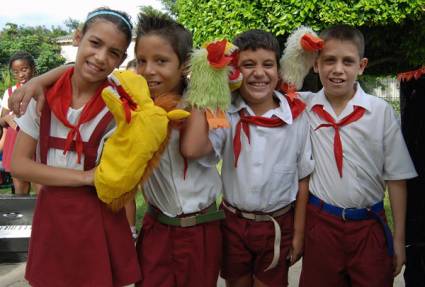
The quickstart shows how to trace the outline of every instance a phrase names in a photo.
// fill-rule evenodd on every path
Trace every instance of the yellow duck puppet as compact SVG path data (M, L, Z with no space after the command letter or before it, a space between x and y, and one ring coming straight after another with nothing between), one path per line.
M170 121L183 119L189 116L189 112L166 107L162 108L151 99L148 87L144 78L130 71L115 71L111 77L111 85L102 91L102 97L113 116L117 126L115 131L105 143L100 162L95 172L94 182L99 199L105 203L114 211L118 210L124 206L127 201L133 198L139 184L147 178L157 162L167 143L169 126Z

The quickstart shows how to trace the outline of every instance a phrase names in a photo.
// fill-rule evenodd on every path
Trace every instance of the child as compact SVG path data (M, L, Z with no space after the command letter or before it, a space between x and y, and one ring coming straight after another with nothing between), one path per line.
M310 196L307 214L305 246L300 286L360 286L377 287L392 286L394 276L399 273L405 260L404 233L406 201L405 179L415 177L416 174L404 142L397 119L390 105L384 101L365 93L356 81L358 75L362 74L367 64L367 60L364 56L364 41L362 33L351 27L342 25L329 28L319 35L324 41L324 45L314 65L314 70L318 73L324 88L317 93L304 93L303 97L307 103L307 113L312 130L311 134L313 155L316 162L316 168L310 179ZM382 201L387 186L394 220L394 245L386 221Z
M131 40L132 25L127 14L107 8L100 8L89 13L83 28L77 35L76 40L79 46L76 59L75 68L68 69L46 94L46 102L40 119L36 114L34 101L30 103L27 113L16 121L20 128L17 139L11 166L14 176L26 180L34 181L44 185L37 201L34 217L26 274L26 278L32 286L121 286L133 283L140 279L140 272L133 242L124 211L113 213L98 199L93 184L93 176L96 158L99 154L104 140L110 134L113 127L112 116L108 111L100 95L103 88L108 85L107 76L122 63L126 55L126 50ZM37 155L41 163L34 161L33 156L38 142ZM78 147L83 145L82 152Z
M227 216L222 225L224 250L221 275L227 280L227 286L288 286L288 267L300 258L304 237L304 214L308 196L308 176L315 166L311 156L307 118L301 114L293 113L288 99L275 90L278 82L278 66L280 51L278 42L272 34L259 30L252 30L238 35L234 41L240 52L238 62L243 79L239 92L233 99L228 115L231 129L219 129L211 131L208 138L208 129L204 114L193 109L182 144L182 152L187 157L194 158L207 154L213 150L223 158L222 173L224 193L222 206ZM298 192L298 197L294 220L293 206Z
M137 249L143 277L138 286L179 286L183 287L208 286L216 286L218 277L221 254L221 233L219 220L223 215L216 210L215 199L221 191L221 183L214 160L205 159L203 163L196 161L186 161L180 153L180 129L172 129L168 145L161 158L159 164L143 187L148 209L143 221L142 229L137 244ZM147 81L152 97L157 101L165 96L176 95L181 97L185 87L186 67L192 48L192 38L190 32L181 25L166 17L153 17L141 14L139 18L135 48L138 71Z
M9 110L8 103L9 97L11 96L13 91L24 84L34 76L36 67L34 59L31 54L24 52L17 52L9 59L9 69L17 82L15 86L8 88L3 95L1 112L0 125L6 129L5 139L3 153L2 164L6 172L10 172L10 163L13 150L15 143L17 133L14 113ZM24 195L29 193L30 189L30 183L14 177L12 177L15 194Z

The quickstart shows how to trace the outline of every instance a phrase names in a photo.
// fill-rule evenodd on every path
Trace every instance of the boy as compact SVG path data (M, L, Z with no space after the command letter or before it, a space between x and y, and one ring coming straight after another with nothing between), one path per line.
M393 277L399 273L405 260L404 237L406 200L405 179L415 177L416 173L405 145L396 116L388 103L365 93L356 81L358 75L362 74L367 64L367 60L364 56L364 38L360 31L348 26L340 25L324 30L320 36L325 42L314 65L314 70L319 73L323 89L317 93L302 93L307 105L306 109L312 131L311 136L313 155L316 162L316 167L310 178L310 196L307 211L306 236L303 263L300 286L331 286L336 287L349 286L388 287L393 285ZM388 189L394 221L394 244L385 219L385 215L382 202L386 186Z
M292 113L291 106L297 106L298 101L289 103L283 95L275 91L278 81L278 63L280 51L277 40L272 34L259 30L251 30L236 37L234 44L239 47L238 66L243 76L243 80L239 93L235 95L228 113L231 129L218 129L211 131L208 138L208 127L203 113L194 110L184 133L181 149L183 155L189 158L196 158L207 154L213 150L223 159L222 174L224 194L222 206L226 215L223 225L223 237L224 249L222 269L222 275L227 281L228 286L287 286L287 273L289 265L297 261L301 255L304 236L304 220L308 194L308 176L312 171L314 166L309 139L309 128L306 117L302 114ZM293 206L296 196L298 198L294 216Z

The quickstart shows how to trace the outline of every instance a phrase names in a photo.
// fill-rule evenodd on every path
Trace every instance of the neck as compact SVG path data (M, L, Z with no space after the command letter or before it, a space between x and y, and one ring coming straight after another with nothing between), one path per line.
M75 109L78 109L85 105L95 94L95 93L99 87L103 82L103 81L94 83L88 82L80 78L78 74L74 73L71 78L72 90L72 98L71 107Z
M346 106L349 101L354 97L356 91L354 90L352 93L352 94L341 97L342 96L330 96L325 94L326 97L335 113L338 117L340 115Z
M278 107L279 105L274 99L272 96L269 101L268 99L266 102L258 103L248 103L249 106L252 110L256 116L261 116L270 110Z

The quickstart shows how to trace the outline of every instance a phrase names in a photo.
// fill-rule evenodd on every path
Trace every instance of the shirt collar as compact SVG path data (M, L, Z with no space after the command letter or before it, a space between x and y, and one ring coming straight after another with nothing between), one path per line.
M344 110L348 107L352 110L353 110L353 106L359 106L370 112L372 111L370 100L366 95L364 91L361 87L359 83L356 83L356 92L352 99L348 102L346 107ZM325 110L332 110L331 106L324 93L324 89L322 88L312 99L308 105L307 109L310 111L316 105L321 105L323 106Z
M281 119L287 124L292 124L293 120L291 109L287 100L280 92L274 90L274 97L278 99L279 103L279 107L272 109L268 111L264 114L262 116L269 118L275 116ZM233 97L232 104L227 112L231 113L238 113L240 110L245 109L249 115L254 115L254 113L251 108L250 108L239 94L235 94Z

